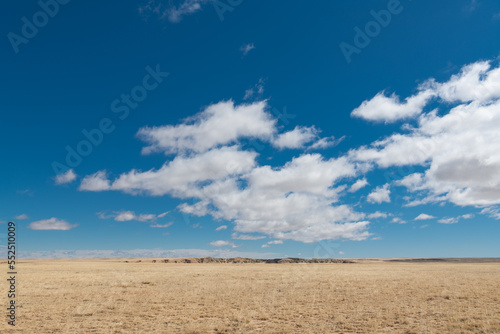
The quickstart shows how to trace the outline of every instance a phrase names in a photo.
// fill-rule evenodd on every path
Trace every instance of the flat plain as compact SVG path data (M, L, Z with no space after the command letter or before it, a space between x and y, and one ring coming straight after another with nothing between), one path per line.
M23 260L18 266L17 324L14 330L6 325L6 317L0 325L0 333L241 333L500 333L500 263L493 263L368 261L353 263L293 263L289 264L249 263L165 263L161 260L140 259L89 259L85 260ZM7 293L1 293L4 306L7 301ZM0 287L7 292L6 281Z

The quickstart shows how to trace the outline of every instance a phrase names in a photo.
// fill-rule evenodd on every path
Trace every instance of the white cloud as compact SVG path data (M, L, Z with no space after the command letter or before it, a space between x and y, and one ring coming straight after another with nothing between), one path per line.
M283 141L280 147L301 146L317 140L316 129L299 127L281 137L277 135L276 120L268 113L266 101L236 106L230 101L213 104L200 113L178 125L144 128L139 131L139 137L149 143L142 153L161 152L177 155L160 168L147 171L132 170L112 180L107 180L105 171L83 178L81 190L115 190L133 194L142 194L154 196L168 195L182 199L191 199L190 203L183 203L177 208L182 212L199 216L209 215L216 219L229 221L235 224L234 231L243 235L256 233L279 239L289 239L306 242L312 242L328 239L340 239L363 240L369 237L368 221L364 221L365 215L354 211L351 206L337 203L347 187L339 182L358 176L369 168L366 163L353 162L347 157L325 159L321 154L301 154L281 166L258 165L256 159L258 154L252 150L245 150L240 140L245 139L259 139L272 143L276 140Z
M249 43L240 47L240 50L244 56L248 54L249 52L255 48L254 43Z
M222 225L220 226L215 229L216 231L225 230L227 229L227 225Z
M131 221L136 219L134 212L130 211L125 211L117 214L114 219L116 221Z
M136 214L132 211L117 211L112 214L107 214L103 212L98 212L97 214L100 219L107 219L112 218L116 221L124 222L125 221L138 221L143 222L154 221L158 218L161 218L165 216L165 213L159 215L151 214Z
M441 84L431 81L440 98L447 102L469 102L474 101L483 103L487 103L500 97L500 67L491 69L491 62L487 61L481 61L463 67L460 73L451 77L449 81Z
M305 144L310 142L317 138L318 131L313 127L306 127L296 126L295 129L281 134L272 140L272 145L280 149L290 148L293 149L303 148Z
M170 223L162 224L156 224L150 225L150 227L155 228L167 228L171 226L172 224L173 226L173 222L168 222Z
M21 214L16 216L15 215L14 219L19 220L25 220L29 218L27 214Z
M73 169L69 169L67 172L57 175L54 180L55 180L55 184L59 185L73 182L77 177Z
M456 217L446 218L445 218L438 220L439 223L446 224L453 224L458 223L460 219L469 219L473 218L473 215L471 214L467 214Z
M500 209L497 207L488 207L483 209L482 208L481 214L488 215L492 218L499 220L500 220Z
M448 201L461 206L488 206L500 204L500 134L500 68L491 68L490 62L480 62L464 67L460 74L453 76L446 83L437 83L431 79L425 85L435 92L441 107L448 108L454 103L448 112L438 112L437 109L419 116L417 127L406 126L407 133L396 133L369 146L350 151L349 156L355 161L374 163L383 168L394 166L417 165L425 167L425 172L410 174L397 184L406 186L408 190L424 197L412 200L408 205L416 205L441 201Z
M210 105L202 112L190 118L183 123L176 126L144 127L139 130L138 137L151 145L143 148L142 152L146 154L157 152L164 152L168 154L191 152L201 153L218 146L234 143L239 139L246 138L268 140L272 137L276 130L275 128L276 120L272 119L271 115L264 110L268 107L266 101L262 101L249 104L240 105L235 107L232 101Z
M214 149L191 157L178 156L173 160L164 164L160 169L143 172L135 170L123 174L113 182L100 180L100 182L107 184L107 188L97 188L96 191L109 190L119 190L127 193L134 194L144 193L155 196L159 196L169 194L182 198L196 196L201 196L199 184L211 180L222 180L229 176L250 171L254 167L257 153L249 151L241 151L235 146Z
M272 240L265 244L260 247L265 248L270 247L270 245L284 244L282 240Z
M446 224L451 224L458 223L458 218L454 217L450 218L445 218L438 220L439 223Z
M388 184L384 184L386 185L380 186L375 189L368 195L367 200L370 203L377 203L379 204L385 202L391 202L390 198L390 194L391 192L389 188L391 186Z
M197 12L202 9L202 5L213 0L183 0L178 6L174 6L170 3L168 6L164 5L163 1L159 0L149 0L148 2L142 5L138 8L140 15L147 19L151 16L156 16L159 20L167 19L173 23L177 23L181 21L183 17Z
M252 87L246 90L245 89L245 94L243 98L243 100L248 100L251 98L261 98L264 92L264 88L265 80L262 78L260 78L257 84L256 84Z
M69 223L64 220L53 217L49 219L36 221L29 224L28 228L34 230L69 230L78 226L78 224L71 224Z
M423 213L419 214L414 220L418 221L423 220L427 220L433 219L437 218L435 217L434 216Z
M346 254L342 251L337 252L340 254L338 255L342 255Z
M371 234L366 230L369 224L369 221L359 221L361 222L339 224L329 223L319 223L288 232L279 232L275 234L275 237L282 239L287 239L309 243L315 242L320 240L333 239L340 239L340 238L359 241L367 239Z
M367 218L370 219L387 218L389 215L386 213L381 212L377 211L376 212L368 215Z
M266 237L264 236L259 236L244 234L233 233L231 237L232 239L243 240L258 240L263 239Z
M398 96L393 94L389 97L382 91L370 100L365 101L357 108L352 112L352 116L366 119L372 121L384 121L388 123L407 118L412 118L420 115L426 104L434 97L438 97L445 102L458 102L462 103L474 101L481 103L488 103L500 97L500 68L491 69L491 62L487 61L481 61L463 67L460 73L451 77L447 82L441 83L437 83L433 78L425 82L418 88L418 93L401 102Z
M79 185L79 190L84 191L98 191L109 190L110 188L110 183L108 179L107 181L106 171L99 171L91 175L85 177L81 182L80 187Z
M215 218L236 222L235 231L242 233L260 233L273 236L279 233L281 239L291 239L312 242L320 240L344 238L362 240L370 234L364 230L369 226L367 222L354 222L361 219L364 215L353 211L349 206L344 205L334 206L343 187L335 188L334 183L344 178L353 176L357 173L356 167L343 158L325 160L318 154L305 154L293 159L282 167L274 169L269 166L254 167L254 153L245 168L237 168L238 172L230 173L226 171L226 159L220 159L218 154L213 160L218 164L216 168L208 168L206 163L201 163L199 158L211 152L196 155L189 159L176 157L173 162L162 167L170 170L176 159L183 159L178 173L161 173L152 171L143 173L133 171L120 177L111 184L111 189L134 193L144 192L153 195L169 193L179 198L194 197L200 201L190 205L185 203L178 207L183 212L200 216L211 215ZM242 188L242 180L248 185ZM315 228L315 224L321 224L320 228ZM232 152L250 154L234 150ZM222 148L219 150L227 150L232 148ZM176 186L171 186L172 181Z
M229 241L222 240L218 240L216 241L210 242L210 245L216 247L220 247L231 246L232 248L236 248L237 246L233 243Z
M401 218L395 217L394 217L391 222L391 223L402 224L406 224L406 221L402 220Z
M162 218L166 216L169 212L169 211L162 213L157 216L158 218Z
M355 192L361 189L369 184L366 178L361 178L363 179L359 179L353 184L352 184L348 191L351 192Z
M357 108L352 111L352 116L362 118L371 121L381 121L389 123L418 116L422 111L427 102L434 94L431 90L423 90L417 94L408 98L403 102L401 102L398 96L394 94L388 97L384 92L380 92L370 100L365 101Z
M308 149L312 150L323 149L335 146L345 139L345 136L341 137L342 138L337 139L333 136L329 137L326 137L318 139L318 140L308 147Z

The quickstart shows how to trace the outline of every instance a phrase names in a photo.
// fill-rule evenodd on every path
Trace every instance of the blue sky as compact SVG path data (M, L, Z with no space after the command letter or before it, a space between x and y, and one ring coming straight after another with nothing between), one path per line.
M431 1L350 1L282 2L235 0L124 1L95 4L76 1L43 1L3 2L3 13L10 13L0 24L3 33L0 94L1 118L2 181L0 221L17 221L19 246L25 257L124 256L382 257L500 256L500 153L500 71L499 66L500 4L489 0ZM0 234L0 245L5 245L5 234Z

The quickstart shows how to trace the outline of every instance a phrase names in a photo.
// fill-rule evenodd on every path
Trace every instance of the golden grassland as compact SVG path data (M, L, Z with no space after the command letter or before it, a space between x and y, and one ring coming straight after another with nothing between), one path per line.
M6 317L0 325L0 333L233 333L500 333L500 263L410 263L366 262L349 264L182 264L159 262L111 259L107 260L24 260L18 265L17 330L8 329ZM3 306L7 301L7 293L0 292L4 299ZM7 292L7 282L0 287Z

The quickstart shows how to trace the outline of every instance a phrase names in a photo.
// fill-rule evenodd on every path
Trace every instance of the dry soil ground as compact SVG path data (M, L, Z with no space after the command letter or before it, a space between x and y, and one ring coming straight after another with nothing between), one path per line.
M195 333L500 333L500 263L410 263L366 262L351 264L168 264L146 260L129 260L128 264L122 260L26 260L18 266L17 330L7 329L5 316L0 326L1 333ZM3 305L7 302L6 280L2 278L1 293Z

